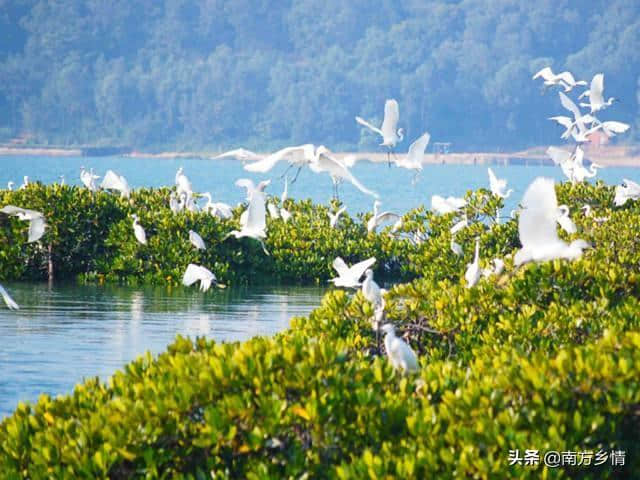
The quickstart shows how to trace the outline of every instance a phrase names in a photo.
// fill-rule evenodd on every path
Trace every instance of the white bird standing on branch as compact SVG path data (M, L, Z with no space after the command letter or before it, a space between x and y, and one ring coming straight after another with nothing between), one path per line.
M474 261L467 265L467 269L465 273L465 279L467 283L467 287L470 288L476 285L480 278L479 255L479 248L480 240L477 236L475 243L475 254Z
M17 217L20 220L29 222L28 237L27 243L37 242L44 235L47 225L44 216L41 212L22 208L11 205L8 205L0 209L0 212L8 215Z
M568 244L560 239L557 233L558 206L553 179L539 177L533 181L524 194L518 224L519 236L522 247L514 256L514 265L518 266L530 261L541 262L561 258L574 260L582 255L584 249L589 247L588 243L581 239L575 240Z
M251 180L245 179L241 179L236 182L236 185L247 189L248 201L249 201L247 210L241 215L240 220L241 230L235 230L226 235L223 240L233 236L237 239L245 237L252 238L260 243L265 254L269 255L263 240L266 236L266 197L263 189L271 182L267 181L260 182L256 187Z
M365 299L372 303L374 309L381 304L382 300L382 293L380 288L373 278L373 272L370 268L365 271L365 279L362 284L362 293Z
M193 264L189 264L183 276L182 283L186 286L192 286L195 282L200 281L200 290L205 293L210 287L212 283L216 283L216 277L212 272L205 267Z
M614 205L617 206L621 206L625 204L628 200L636 200L640 199L640 184L637 183L628 179L623 179L623 184L616 186L615 190Z
M82 165L80 174L80 178L82 182L86 188L93 192L97 191L97 187L94 181L101 177L94 175L93 168L88 171Z
M358 288L361 286L360 279L367 269L369 269L376 261L375 256L355 264L350 267L344 261L341 257L337 257L332 264L333 268L337 271L338 276L329 280L331 282L337 287L352 288Z
M416 372L418 369L418 362L416 354L404 340L396 336L394 326L388 323L381 327L381 330L386 333L384 341L385 349L390 362L394 369L398 369L406 373Z
M342 206L334 215L331 211L328 211L327 213L329 217L329 223L331 228L336 228L337 225L340 217L346 210L346 206Z
M378 134L382 137L382 142L380 145L388 148L388 161L390 166L390 155L398 142L402 141L404 137L404 132L402 128L397 129L397 125L399 120L399 109L398 102L394 99L388 99L385 103L383 123L379 129L357 115L355 118L356 122L366 127L372 131Z
M133 221L133 225L134 233L135 237L140 244L145 245L147 244L146 234L144 228L138 223L139 219L136 213L132 215Z
M2 285L0 285L0 294L2 297L7 307L11 310L17 310L20 308L19 306L12 298Z
M121 197L129 198L131 190L127 181L125 177L117 174L113 170L108 170L103 179L101 184L101 188L106 190L110 189L119 191L121 193Z

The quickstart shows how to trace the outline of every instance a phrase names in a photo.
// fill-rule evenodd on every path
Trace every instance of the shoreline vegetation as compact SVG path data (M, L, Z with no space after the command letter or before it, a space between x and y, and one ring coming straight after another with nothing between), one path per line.
M634 200L614 208L614 188L600 183L556 184L558 203L567 205L578 230L572 235L558 229L563 240L584 239L591 245L577 261L557 260L515 267L513 255L519 248L517 219L494 222L487 217L503 201L484 190L467 193L467 204L461 212L436 215L420 207L404 216L404 232L419 231L421 242L392 237L391 227L366 234L366 214L355 221L347 216L335 231L327 225L325 206L287 199L291 229L281 219L268 222L267 247L273 249L268 260L259 247L232 242L224 255L243 260L232 267L253 276L264 274L266 261L287 269L293 281L305 271L326 280L335 247L350 262L375 253L378 269L391 264L390 279L401 280L386 295L382 320L392 323L419 356L420 372L408 376L393 370L380 345L373 322L379 316L360 291L330 290L310 316L293 318L288 329L272 337L256 337L245 342L221 343L203 338L178 338L156 357L146 353L104 381L90 377L65 396L42 395L36 403L20 403L12 415L0 421L0 469L7 478L342 478L637 478L640 473L640 445L637 441L640 398L640 287L638 238L640 202ZM196 219L189 213L167 216L152 201L169 192L135 191L130 199L63 186L30 186L19 192L0 191L0 196L30 207L48 207L51 239L67 250L66 266L87 269L85 253L101 255L103 247L120 252L102 267L129 269L145 281L147 271L163 275L168 263L189 261L196 253L176 240ZM0 278L18 278L28 252L27 264L37 267L44 248L21 243L25 228L16 222L0 230L12 242L0 241L0 256L17 261L0 273ZM465 266L472 261L475 238L480 242L480 268L487 268L494 257L505 259L504 271L481 278L471 289L465 283ZM134 240L128 210L134 203L144 225L153 222L148 246L139 246ZM597 462L544 465L545 452L579 452ZM207 218L200 231L205 239L225 234L231 224ZM461 257L450 251L451 227L465 214L469 224L455 235L465 250ZM206 263L224 278L224 261ZM524 452L538 452L538 461L523 463ZM111 215L115 228L100 222L101 214ZM304 243L309 230L315 242Z
M155 158L160 159L193 158L211 159L222 152L200 151L178 152L177 151L151 152L132 150L121 147L78 147L80 148L25 146L6 145L0 147L0 156L44 156L67 157L92 156L109 156L99 152L117 151L119 156L124 156L134 158ZM553 165L553 161L545 154L546 146L533 148L523 151L501 152L425 153L423 164L482 165ZM615 146L605 145L599 146L591 145L585 148L586 159L606 167L640 167L640 146ZM376 163L382 163L387 161L387 154L378 152L334 152L338 160L355 153L361 158ZM406 153L396 153L397 157L403 158Z

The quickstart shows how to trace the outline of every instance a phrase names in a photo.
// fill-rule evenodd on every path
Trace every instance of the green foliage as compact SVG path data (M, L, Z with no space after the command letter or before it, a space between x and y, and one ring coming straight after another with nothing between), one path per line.
M20 404L12 416L0 422L0 469L9 478L175 477L200 478L634 478L640 475L640 450L637 439L640 398L640 287L637 233L640 223L640 206L634 202L613 210L611 188L588 185L559 185L558 198L575 212L585 202L594 207L593 217L573 214L579 230L576 236L594 244L580 260L530 264L515 270L509 257L517 247L515 221L491 226L477 221L458 235L481 238L481 265L485 267L494 256L507 257L505 272L482 280L469 290L462 277L472 249L461 259L447 253L452 215L437 217L418 209L405 218L404 230L429 232L429 239L417 245L403 239L391 240L388 233L365 235L360 224L346 218L344 232L361 233L375 252L398 254L403 271L420 270L420 279L394 286L387 296L386 315L420 355L420 374L406 377L394 371L379 350L371 324L372 308L359 292L353 296L337 289L326 294L321 306L305 318L293 318L290 329L270 338L257 337L243 343L221 344L201 338L194 340L179 338L155 359L148 354L127 365L105 385L94 378L76 386L72 394L52 399L44 394L36 404ZM626 450L626 466L588 466L553 469L540 466L509 466L508 452L514 449L571 451ZM495 200L482 191L469 195L468 217L481 219L495 210ZM287 208L300 211L299 228L321 228L312 204L288 202ZM274 238L292 241L284 223L270 222ZM329 253L333 247L328 238L319 244ZM146 191L134 203L154 194ZM274 251L291 247L273 244Z

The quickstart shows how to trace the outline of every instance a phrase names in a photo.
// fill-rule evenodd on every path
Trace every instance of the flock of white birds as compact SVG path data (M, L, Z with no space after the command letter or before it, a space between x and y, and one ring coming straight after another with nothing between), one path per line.
M225 238L250 238L260 242L265 253L269 254L264 243L267 233L266 215L288 221L293 215L283 207L288 195L288 172L292 167L297 169L292 181L296 181L302 168L308 166L311 172L330 175L336 197L340 183L346 181L365 194L375 198L373 212L366 225L367 232L374 232L383 224L393 222L392 234L402 227L402 216L392 212L378 210L381 204L376 193L362 185L349 169L360 157L352 154L341 161L324 145L305 144L287 147L270 154L260 154L241 148L226 152L214 158L234 157L242 161L247 172L266 173L282 162L289 164L281 178L285 177L285 188L278 205L264 193L271 180L266 180L257 184L247 179L238 179L236 185L247 190L247 206L240 218L240 230L232 230ZM600 130L609 137L628 131L629 125L615 121L600 121L594 116L613 104L614 98L604 99L604 76L600 73L594 76L587 90L578 99L588 98L590 102L577 105L566 94L579 86L587 86L587 81L577 81L569 71L555 74L548 66L535 74L532 79L543 78L545 88L559 86L564 90L559 92L561 105L573 115L550 117L565 128L562 138L576 141L574 152L551 146L546 152L571 182L580 182L596 175L597 165L583 166L584 152L580 144L589 141L592 134ZM567 243L558 237L557 224L570 234L576 233L576 227L569 217L569 208L565 205L558 205L553 180L539 177L528 186L517 211L510 216L517 217L519 237L522 248L515 253L513 261L516 268L528 262L541 262L559 258L573 260L580 257L589 244L580 239ZM408 373L419 369L417 355L404 340L396 335L393 325L385 322L385 291L374 282L372 267L377 259L370 258L350 266L338 256L332 264L338 276L330 280L336 287L358 289L374 309L373 328L386 334L384 344L393 367ZM380 136L390 164L420 172L430 136L426 131L414 141L403 158L398 158L394 149L404 138L403 128L398 128L399 108L397 100L390 99L385 102L383 123L379 128L358 116L355 121ZM181 167L175 175L175 188L167 199L174 214L184 210L208 214L220 218L232 218L232 206L221 202L213 202L210 193L196 193ZM431 210L440 215L454 213L457 221L450 229L451 236L450 247L455 255L463 255L463 247L455 241L455 235L470 224L463 210L467 203L465 199L432 195ZM107 171L99 187L96 182L100 177L82 167L79 180L91 191L113 190L128 199L131 189L126 179L111 170ZM501 274L506 266L502 258L494 258L485 269L480 267L480 239L476 237L474 259L467 266L464 276L467 287L472 288L484 277ZM7 204L0 212L29 222L28 242L37 242L45 232L46 222L42 213ZM217 283L215 275L204 266L190 264L184 273L183 284L188 287L200 281L200 290L204 292ZM616 187L614 204L619 207L629 200L640 200L640 185L625 179L623 184ZM507 180L498 178L488 167L489 188L492 195L505 199L514 191L507 188ZM132 225L134 236L140 244L147 245L147 234L134 213ZM207 248L204 240L197 232L190 230L189 241L199 251ZM328 212L330 228L339 228L340 215L347 209L343 206L335 212ZM9 309L19 309L18 305L0 284L0 293ZM417 232L410 239L416 243L425 242L426 236ZM590 205L584 205L584 215L591 215ZM199 205L198 199L207 198L206 205ZM21 189L29 184L26 176ZM500 222L499 210L494 221ZM580 107L590 110L583 114ZM12 190L13 181L7 187Z

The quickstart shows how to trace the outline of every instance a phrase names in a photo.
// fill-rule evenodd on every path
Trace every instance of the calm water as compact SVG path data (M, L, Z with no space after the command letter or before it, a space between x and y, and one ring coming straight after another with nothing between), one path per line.
M144 351L160 352L179 333L186 335L206 335L218 340L242 340L257 334L270 334L287 327L290 317L307 313L319 304L322 291L296 288L238 290L230 289L202 294L194 290L157 288L137 289L114 287L83 287L75 285L6 284L12 294L23 308L18 312L10 312L0 305L0 417L11 412L19 400L35 400L42 391L52 394L69 392L75 383L86 377L98 375L105 378ZM0 156L0 184L2 188L11 180L20 185L24 175L44 183L58 182L60 175L64 175L67 183L79 184L80 165L93 169L101 176L110 168L125 176L132 187L173 185L176 170L182 165L197 192L210 191L215 200L235 204L244 200L244 191L234 186L235 179L246 177L258 180L270 177L254 175L244 171L240 162L233 160L169 159L139 159L119 157L68 158ZM423 204L429 205L432 194L462 196L467 190L488 187L487 166L447 165L426 166L415 185L411 183L413 172L361 161L351 170L365 186L378 192L385 208L399 213ZM515 192L507 201L506 210L514 208L529 183L538 175L563 180L559 167L537 166L493 166L497 176L506 179ZM289 190L290 197L324 203L332 197L332 186L328 175L316 175L305 168ZM352 213L370 211L373 200L346 183L341 189L341 198ZM613 185L625 178L639 180L640 170L632 168L608 168L599 172L598 177ZM280 165L271 173L272 183L267 192L280 195L284 184L279 177L286 165Z
M235 160L162 159L112 157L90 158L86 157L70 158L6 156L0 158L0 185L3 189L10 180L20 185L25 174L33 181L39 180L45 183L58 182L60 175L64 175L67 183L80 184L79 175L80 167L93 168L98 175L104 175L107 169L112 169L125 176L132 187L173 185L176 171L181 165L192 183L194 190L200 192L210 191L216 201L223 201L233 205L244 200L244 190L234 186L235 179L244 178L261 179L272 178L272 183L267 190L271 194L281 195L284 181L279 178L286 168L285 164L278 165L269 175L257 175L244 171L240 162ZM386 164L376 164L365 161L357 163L352 171L363 184L379 194L384 208L399 212L424 204L429 205L432 194L463 196L468 189L488 188L487 166L476 165L427 165L416 183L412 185L413 172L398 168L388 168ZM492 166L497 177L507 179L509 188L515 189L506 206L510 209L518 202L527 186L534 178L541 175L554 178L560 181L563 177L559 167L543 166ZM328 202L332 195L332 184L327 174L318 175L305 168L301 172L297 181L289 189L290 197L300 199L309 198L319 203ZM371 198L363 194L350 185L344 183L340 192L341 198L352 213L370 211L373 203ZM600 170L597 177L611 184L619 183L623 178L640 179L640 169L613 167ZM295 174L292 168L289 175Z
M85 377L99 376L105 380L115 371L147 350L156 353L163 351L176 335L205 336L220 341L242 340L257 335L269 335L287 328L291 317L305 315L319 305L324 288L239 288L215 289L203 294L195 289L157 287L133 288L114 286L82 286L74 284L45 284L5 283L6 287L21 307L19 311L10 311L0 305L0 418L10 413L20 400L37 400L40 393L58 394L70 392L75 384Z

